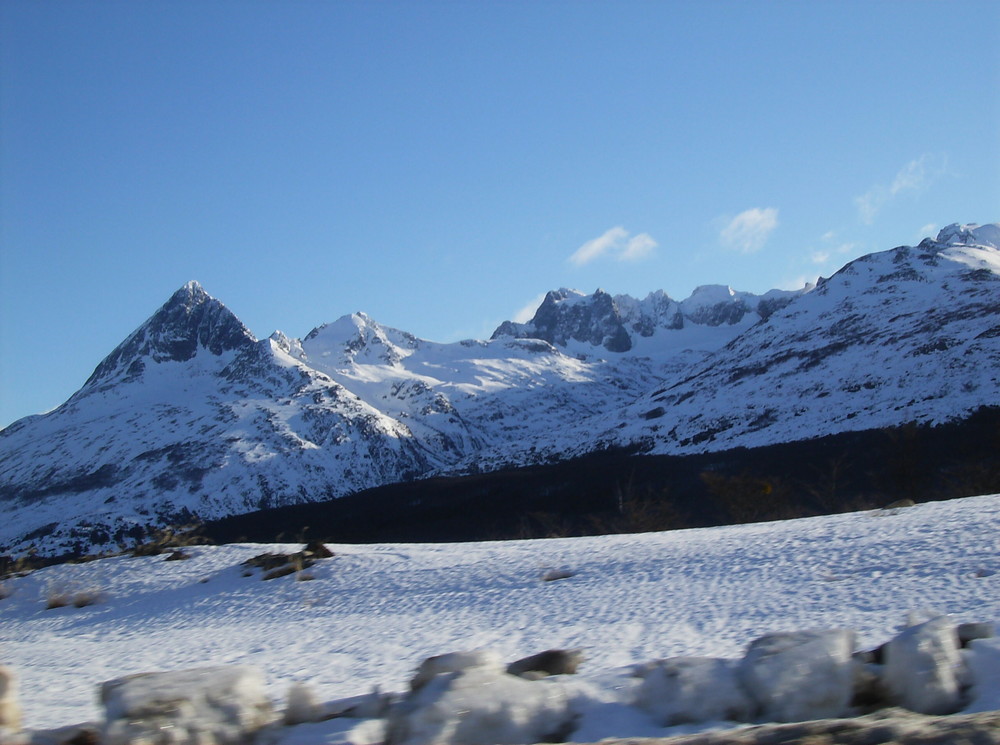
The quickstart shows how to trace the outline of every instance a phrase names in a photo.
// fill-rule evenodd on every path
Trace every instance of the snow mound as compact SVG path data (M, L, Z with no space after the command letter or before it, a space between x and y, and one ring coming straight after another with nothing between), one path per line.
M437 676L442 674L459 672L470 669L478 668L497 673L505 671L505 666L500 656L495 652L488 650L476 650L447 653L428 658L419 667L410 684L411 691L416 691L420 689Z
M964 711L968 713L1000 710L1000 638L974 639L969 645L968 665L971 679L973 683L970 693L971 701Z
M730 721L747 721L752 717L753 705L738 681L739 662L733 660L693 657L680 657L656 661L644 671L642 683L637 692L636 704L651 714L664 726L693 722Z
M961 654L957 631L952 621L943 615L905 629L886 645L884 679L892 695L906 708L923 714L950 714L961 708L961 684L967 677Z
M564 740L572 728L573 715L569 707L569 697L561 687L548 681L530 681L482 666L475 666L459 672L438 675L394 708L390 715L387 730L387 745L501 745L507 743L559 742Z
M842 716L846 714L853 692L853 672L854 632L841 629L768 634L751 643L741 664L740 675L744 685L759 707L765 720L791 722Z
M105 682L101 688L101 698L105 707L106 728L103 741L108 745L200 745L207 742L219 745L241 745L273 719L271 706L265 694L264 676L258 669L248 666L220 666L170 672L137 674Z

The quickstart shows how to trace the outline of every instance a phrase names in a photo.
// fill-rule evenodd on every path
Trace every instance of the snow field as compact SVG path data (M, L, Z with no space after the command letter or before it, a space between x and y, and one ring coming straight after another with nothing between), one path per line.
M296 574L264 582L239 564L260 553L299 550L299 544L280 546L250 544L191 548L189 561L164 562L163 557L115 557L86 564L55 566L3 582L10 596L0 601L0 663L18 672L25 727L46 728L100 718L96 691L100 682L135 673L232 664L250 664L263 670L269 696L281 710L291 684L304 681L321 702L362 694L378 686L384 691L404 691L422 659L451 651L491 649L507 662L550 648L582 648L586 659L569 685L604 707L593 713L588 736L664 734L667 730L622 709L621 697L635 686L627 666L673 656L740 658L751 641L769 632L838 628L855 630L859 650L887 642L905 623L908 610L950 613L956 622L1000 622L1000 494L898 509L720 528L583 538L456 544L328 545L337 555L306 570L312 581L296 581ZM100 602L84 607L45 608L50 593L78 589L98 593ZM573 576L548 583L540 578L550 569L567 569Z

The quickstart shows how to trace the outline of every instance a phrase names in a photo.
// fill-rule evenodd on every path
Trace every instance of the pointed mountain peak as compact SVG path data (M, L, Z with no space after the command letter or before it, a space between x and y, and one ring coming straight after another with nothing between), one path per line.
M175 292L152 316L113 351L94 371L84 387L119 379L130 380L140 376L148 362L181 362L192 359L201 348L216 356L252 345L256 342L255 337L229 309L206 292L198 282L190 281Z
M359 311L342 317L331 323L321 325L308 333L301 342L304 353L314 359L335 360L337 365L349 365L354 363L395 365L421 345L420 340L411 334L392 327L382 325L365 313Z
M303 338L303 342L309 342L321 336L325 338L328 343L347 343L357 338L362 337L370 330L380 328L379 324L363 312L359 311L351 314L344 315L331 322L322 324L314 328Z
M197 304L212 299L197 280L190 280L175 292L171 297L167 304L178 303L189 305Z

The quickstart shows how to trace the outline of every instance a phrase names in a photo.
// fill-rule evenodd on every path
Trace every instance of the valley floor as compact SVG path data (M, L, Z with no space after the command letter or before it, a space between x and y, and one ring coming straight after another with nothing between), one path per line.
M657 533L540 540L449 544L328 545L337 554L306 570L312 581L296 581L296 574L264 582L259 569L249 573L240 563L264 551L297 550L302 546L246 544L189 548L191 560L166 562L163 557L116 557L83 564L54 566L2 583L8 596L0 601L0 662L18 671L26 727L47 728L100 718L97 684L126 674L232 663L254 664L265 672L271 697L279 708L292 681L305 681L321 701L367 693L377 685L384 691L404 690L413 671L423 658L450 651L490 647L509 661L553 647L584 649L578 685L627 686L624 666L673 655L740 657L750 640L771 631L840 627L857 630L859 648L873 648L896 634L910 610L949 613L958 621L1000 622L1000 494L882 510L770 523ZM673 731L609 708L604 715L591 717L574 739L665 735ZM46 609L47 598L58 593L88 593L99 601L89 606ZM553 582L540 579L552 569L573 575Z

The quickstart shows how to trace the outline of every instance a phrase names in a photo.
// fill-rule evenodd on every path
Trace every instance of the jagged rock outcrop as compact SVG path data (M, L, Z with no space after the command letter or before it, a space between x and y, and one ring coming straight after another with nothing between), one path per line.
M592 296L564 288L547 294L532 319L528 323L503 322L494 333L492 339L507 337L541 339L562 348L581 344L613 353L625 353L633 350L641 339L652 337L659 332L679 331L690 325L711 327L735 326L749 317L751 323L764 319L810 288L795 292L774 290L761 297L720 285L699 286L688 299L678 303L661 291L653 292L641 301L626 295L612 296L599 288Z

